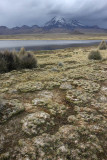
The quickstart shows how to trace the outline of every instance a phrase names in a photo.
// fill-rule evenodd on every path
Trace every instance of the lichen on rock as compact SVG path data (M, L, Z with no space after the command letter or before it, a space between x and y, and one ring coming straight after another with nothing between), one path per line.
M72 89L72 85L68 82L64 82L60 85L60 89L63 90L71 90Z
M71 83L73 83L73 85L80 87L86 91L90 93L97 92L99 91L100 87L100 85L99 84L92 81L86 80L80 79L82 80L75 80Z
M2 99L0 102L0 116L1 114L0 119L0 123L7 121L8 119L17 114L23 111L24 111L24 107L22 103L18 100L16 99L10 100L6 100Z
M66 100L69 102L75 104L73 105L77 105L88 104L90 101L91 103L92 97L93 99L93 94L88 93L84 91L77 89L72 89L74 90L67 91L66 94Z
M54 121L51 119L49 114L45 112L41 111L39 111L28 115L21 121L22 125L22 129L26 134L31 135L36 135L41 134L47 131L48 131L49 127L52 127L54 125Z
M44 86L43 83L39 82L27 82L22 84L21 84L17 86L17 90L20 92L24 93L38 91L43 90Z
M46 90L51 90L55 88L55 87L59 87L60 86L60 82L48 81L50 82L45 82L44 85Z

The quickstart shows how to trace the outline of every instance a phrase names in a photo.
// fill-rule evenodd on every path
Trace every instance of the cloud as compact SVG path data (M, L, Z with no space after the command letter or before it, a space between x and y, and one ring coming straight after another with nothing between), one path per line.
M105 0L4 0L0 0L0 25L6 25L11 27L14 26L20 26L25 24L28 25L32 25L37 24L41 25L45 23L47 21L54 16L58 15L63 16L69 18L75 18L78 20L79 20L85 24L91 25L95 25L96 24L104 27L107 28L107 21L106 23L107 15L107 1Z

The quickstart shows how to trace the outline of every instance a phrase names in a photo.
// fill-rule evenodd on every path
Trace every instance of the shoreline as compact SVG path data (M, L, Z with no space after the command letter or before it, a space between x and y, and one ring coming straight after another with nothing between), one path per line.
M95 42L93 43L92 41L91 43L83 44L84 43L78 44L71 44L57 45L48 45L34 46L25 46L23 47L27 50L25 51L51 51L54 50L52 51L57 50L71 48L77 48L81 47L79 48L84 47L91 47L98 46L100 42ZM6 48L0 48L1 51L6 50L14 51L13 50L19 51L21 47L22 46L18 47L6 47L8 48L4 47Z

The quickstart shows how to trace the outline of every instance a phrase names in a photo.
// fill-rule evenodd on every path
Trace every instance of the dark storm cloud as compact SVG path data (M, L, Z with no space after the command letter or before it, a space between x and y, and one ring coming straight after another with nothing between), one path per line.
M0 25L6 25L11 27L14 26L20 26L25 24L28 25L38 24L41 25L54 16L58 15L70 18L74 18L84 23L85 24L91 25L95 25L96 24L101 26L107 28L107 0L0 0Z

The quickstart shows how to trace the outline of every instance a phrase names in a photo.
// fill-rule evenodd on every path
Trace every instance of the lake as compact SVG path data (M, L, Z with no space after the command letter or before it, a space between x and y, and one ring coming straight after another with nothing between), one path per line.
M59 49L63 49L69 47L84 46L94 45L100 43L101 40L0 40L0 50L8 49L11 50L15 49L18 50L22 47L25 47L26 50L48 50Z

